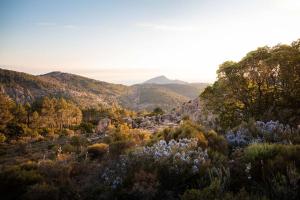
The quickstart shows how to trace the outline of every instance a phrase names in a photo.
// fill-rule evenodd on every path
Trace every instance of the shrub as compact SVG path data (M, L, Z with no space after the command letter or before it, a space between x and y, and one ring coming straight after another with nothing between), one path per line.
M40 183L42 184L37 184L30 187L28 191L26 193L25 192L24 199L33 200L47 199L48 200L58 200L59 198L59 190L57 187L50 185L46 183Z
M62 148L63 152L69 153L74 152L76 151L74 146L73 146L70 144L65 144Z
M207 147L208 143L208 142L204 134L205 131L204 130L200 125L195 124L190 121L185 121L177 128L173 129L171 128L167 128L157 134L154 138L154 142L160 140L164 140L169 141L173 139L176 140L186 138L197 138L198 144L200 147L205 148Z
M116 156L120 155L126 151L124 150L126 150L134 145L134 143L130 140L122 140L114 142L109 145L109 150L112 156Z
M223 136L219 135L215 132L213 131L209 131L206 135L207 141L208 139L208 144L209 148L215 151L217 151L226 155L228 151L228 146L227 142Z
M160 107L156 107L151 114L154 115L160 115L164 114L164 112Z
M73 136L70 141L71 145L75 146L77 149L77 151L79 151L79 147L86 144L87 142L86 138L85 137L77 136Z
M188 189L188 191L187 189L181 197L181 200L199 200L201 197L201 191L197 189Z
M82 122L79 126L78 129L82 131L80 132L83 134L90 134L94 132L94 130L95 126L91 123Z
M221 190L220 189L220 182L217 180L213 180L210 185L202 190L197 190L193 189L185 191L185 193L183 194L181 199L184 200L212 200L219 199Z
M7 139L5 135L1 133L0 134L0 143L4 143L6 140Z
M238 146L242 147L254 143L272 142L273 143L289 144L292 143L297 144L299 143L300 129L298 128L292 128L288 125L281 124L279 121L271 121L273 120L267 122L257 121L250 120L249 122L243 123L237 127L226 132L226 138L229 144L234 147Z
M41 135L46 136L51 136L55 134L54 129L50 128L43 128L41 131Z
M1 187L0 190L1 194L1 198L6 199L17 199L24 194L28 186L35 184L42 180L42 176L35 170L31 169L23 168L19 166L11 166L1 171L0 176L0 183Z
M92 158L97 158L97 157L101 158L104 155L109 151L109 145L108 145L104 143L98 143L88 146L88 152Z
M271 144L254 144L247 147L244 152L244 162L246 167L245 171L247 172L249 177L249 181L254 188L258 183L262 189L263 188L262 192L266 195L272 199L276 197L276 198L280 199L284 198L291 199L296 199L297 195L297 191L299 191L299 184L300 177L299 173L300 161L299 157L300 151L300 145L293 145Z
M250 161L260 160L267 159L271 159L278 153L280 146L275 144L268 144L264 143L262 144L255 144L248 146L245 150L245 158Z
M157 179L156 175L152 173L146 172L143 170L139 170L141 171L135 172L133 180L133 185L130 191L130 193L138 199L153 199L155 196L157 192L159 184Z
M7 135L9 135L11 137L18 137L24 135L25 131L24 129L25 127L21 124L20 124L13 122L14 123L9 123L6 128Z
M60 134L62 136L73 136L74 135L74 131L69 129L63 129Z

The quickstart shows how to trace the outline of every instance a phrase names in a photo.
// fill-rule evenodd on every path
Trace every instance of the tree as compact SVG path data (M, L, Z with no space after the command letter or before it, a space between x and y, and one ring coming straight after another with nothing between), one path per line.
M40 117L37 111L34 111L32 114L30 121L30 126L32 129L36 129L39 128L40 124Z
M5 129L6 125L14 118L12 111L15 105L13 101L8 97L1 93L0 94L0 130L3 129L1 130Z
M152 114L156 115L160 115L164 114L164 112L160 107L156 107L153 111Z
M251 118L258 120L278 120L295 126L300 123L300 57L299 40L291 45L279 45L272 47L262 47L248 53L243 59L238 62L227 61L222 64L217 72L218 76L218 80L211 86L206 88L201 95L202 100L206 103L207 108L218 115L218 122L221 127L225 129L234 127L243 121L247 121Z
M55 109L56 99L51 99L47 97L46 97L42 100L41 107L41 112L40 110L42 121L43 119L43 125L41 126L52 128L54 128L56 125L55 119L56 111Z
M15 116L14 118L16 123L25 124L27 124L28 120L28 114L25 108L22 104L17 104L13 112L14 116Z

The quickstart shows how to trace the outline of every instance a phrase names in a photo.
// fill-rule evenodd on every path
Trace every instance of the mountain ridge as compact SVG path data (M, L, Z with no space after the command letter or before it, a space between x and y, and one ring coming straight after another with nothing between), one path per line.
M154 77L145 81L145 82L142 83L145 84L188 84L188 82L183 81L175 79L176 80L172 80L168 78L164 75L159 75L161 76Z
M179 106L183 103L197 97L206 85L202 87L197 87L186 84L137 84L130 86L119 84L115 84L97 80L74 74L56 71L40 75L34 75L0 68L0 90L19 103L32 102L37 99L47 96L63 97L71 100L83 107L92 107L101 104L109 106L115 103L130 109L137 110L146 110L150 111L156 107L160 107L166 110L170 110Z

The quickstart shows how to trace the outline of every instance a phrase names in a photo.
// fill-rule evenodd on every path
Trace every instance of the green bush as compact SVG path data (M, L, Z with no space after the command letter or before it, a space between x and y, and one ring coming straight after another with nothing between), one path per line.
M206 137L208 141L208 147L213 150L226 155L228 152L228 144L224 137L222 135L218 135L217 133L213 131L209 131L206 135Z
M210 185L201 190L192 189L190 190L185 191L181 198L183 200L211 200L220 199L221 192L220 187L220 181L216 180L213 180Z
M38 184L31 186L25 194L24 197L24 199L29 200L39 200L43 199L52 200L59 200L59 189L56 187L52 185L50 185L46 183L40 183L42 184Z
M300 153L300 145L290 145L274 144L270 144L264 143L262 144L253 144L249 146L245 149L245 158L249 161L263 160L267 159L271 159L278 155L281 155L287 158L296 158L295 156Z
M108 145L104 143L98 143L88 146L87 150L89 154L92 158L100 158L104 155L109 151L109 145Z
M17 199L21 197L26 191L26 190L30 185L34 185L42 180L42 176L35 170L26 168L23 168L19 166L11 166L1 171L0 176L0 183L1 187L0 188L1 198L6 199Z
M152 115L160 115L164 114L164 112L160 107L156 107L151 114Z
M55 133L54 129L50 128L43 128L41 131L41 135L45 136L54 135Z
M122 140L114 142L109 145L109 151L111 155L115 156L119 155L123 153L129 148L133 146L133 142L129 140Z
M62 149L64 153L68 153L75 152L76 151L75 147L70 144L66 144L64 145L63 145Z
M13 138L23 136L25 133L25 126L22 124L17 123L13 122L11 123L9 123L6 128L5 132L6 132L8 136Z
M6 140L7 139L5 135L1 133L0 134L0 143L4 143Z
M181 197L181 200L200 200L201 198L201 191L198 189L188 189L188 191L187 189Z
M248 174L250 183L254 189L257 184L259 184L261 188L256 188L256 190L262 190L261 192L271 198L282 199L297 199L297 196L299 196L299 192L300 170L299 172L300 164L300 145L293 145L271 144L254 144L249 146L245 149L243 158L244 164L249 166L249 170Z
M70 143L71 145L75 147L76 147L76 148L77 153L80 149L80 146L82 146L86 144L87 142L86 138L85 137L77 136L73 136L72 138L71 136Z
M205 131L203 127L188 120L186 121L185 121L177 128L167 128L153 136L152 143L164 139L162 140L170 141L172 139L179 140L177 139L188 138L197 138L198 140L198 145L203 148L206 148L208 144L208 142L206 138L204 133Z
M79 126L78 128L81 132L83 134L90 134L94 132L95 125L91 124L93 123L86 122L82 122Z

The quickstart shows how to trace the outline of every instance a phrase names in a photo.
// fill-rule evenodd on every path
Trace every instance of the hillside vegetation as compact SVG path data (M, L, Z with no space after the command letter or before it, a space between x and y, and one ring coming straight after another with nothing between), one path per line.
M183 103L197 96L199 92L203 91L206 85L200 86L196 86L176 84L169 84L165 85L155 84L151 85L143 84L131 86L127 86L119 84L115 84L103 82L72 74L57 72L53 72L39 76L35 76L24 73L16 72L8 70L0 69L0 87L3 92L18 102L24 103L33 101L46 96L61 97L72 100L81 107L93 107L99 105L99 104L108 106L112 104L119 104L130 109L139 110L146 110L150 111L158 106L166 110L170 110L177 107Z
M249 53L239 62L228 61L219 66L217 81L209 87L197 98L184 104L185 109L169 112L157 107L151 112L134 112L111 102L111 106L99 105L92 107L82 107L71 95L66 98L55 96L57 94L68 95L68 88L73 92L85 92L89 95L104 91L117 99L127 87L99 82L68 74L54 73L37 77L25 74L2 70L2 90L0 98L0 197L5 200L23 199L30 200L45 199L49 200L72 199L82 200L99 199L120 199L215 200L300 200L300 133L299 120L300 44L299 40L289 45L278 45L274 47L263 47ZM167 96L173 86L165 85L142 84L133 86L124 98L135 103L147 104L168 103L178 103L182 96L178 96L171 102ZM200 111L200 115L211 115L207 122L189 119L188 111L194 109ZM24 91L32 95L30 103L22 104L21 98ZM160 95L159 99L152 95ZM17 96L13 94L20 90ZM41 98L35 99L38 94Z
M232 128L244 121L248 121L251 119L267 121L272 120L278 120L283 123L295 126L300 125L300 39L290 45L279 45L272 47L263 47L250 52L239 62L227 61L220 65L218 72L218 80L211 86L207 87L201 95L202 99L206 102L206 106L214 113L218 115L217 122L223 129Z

